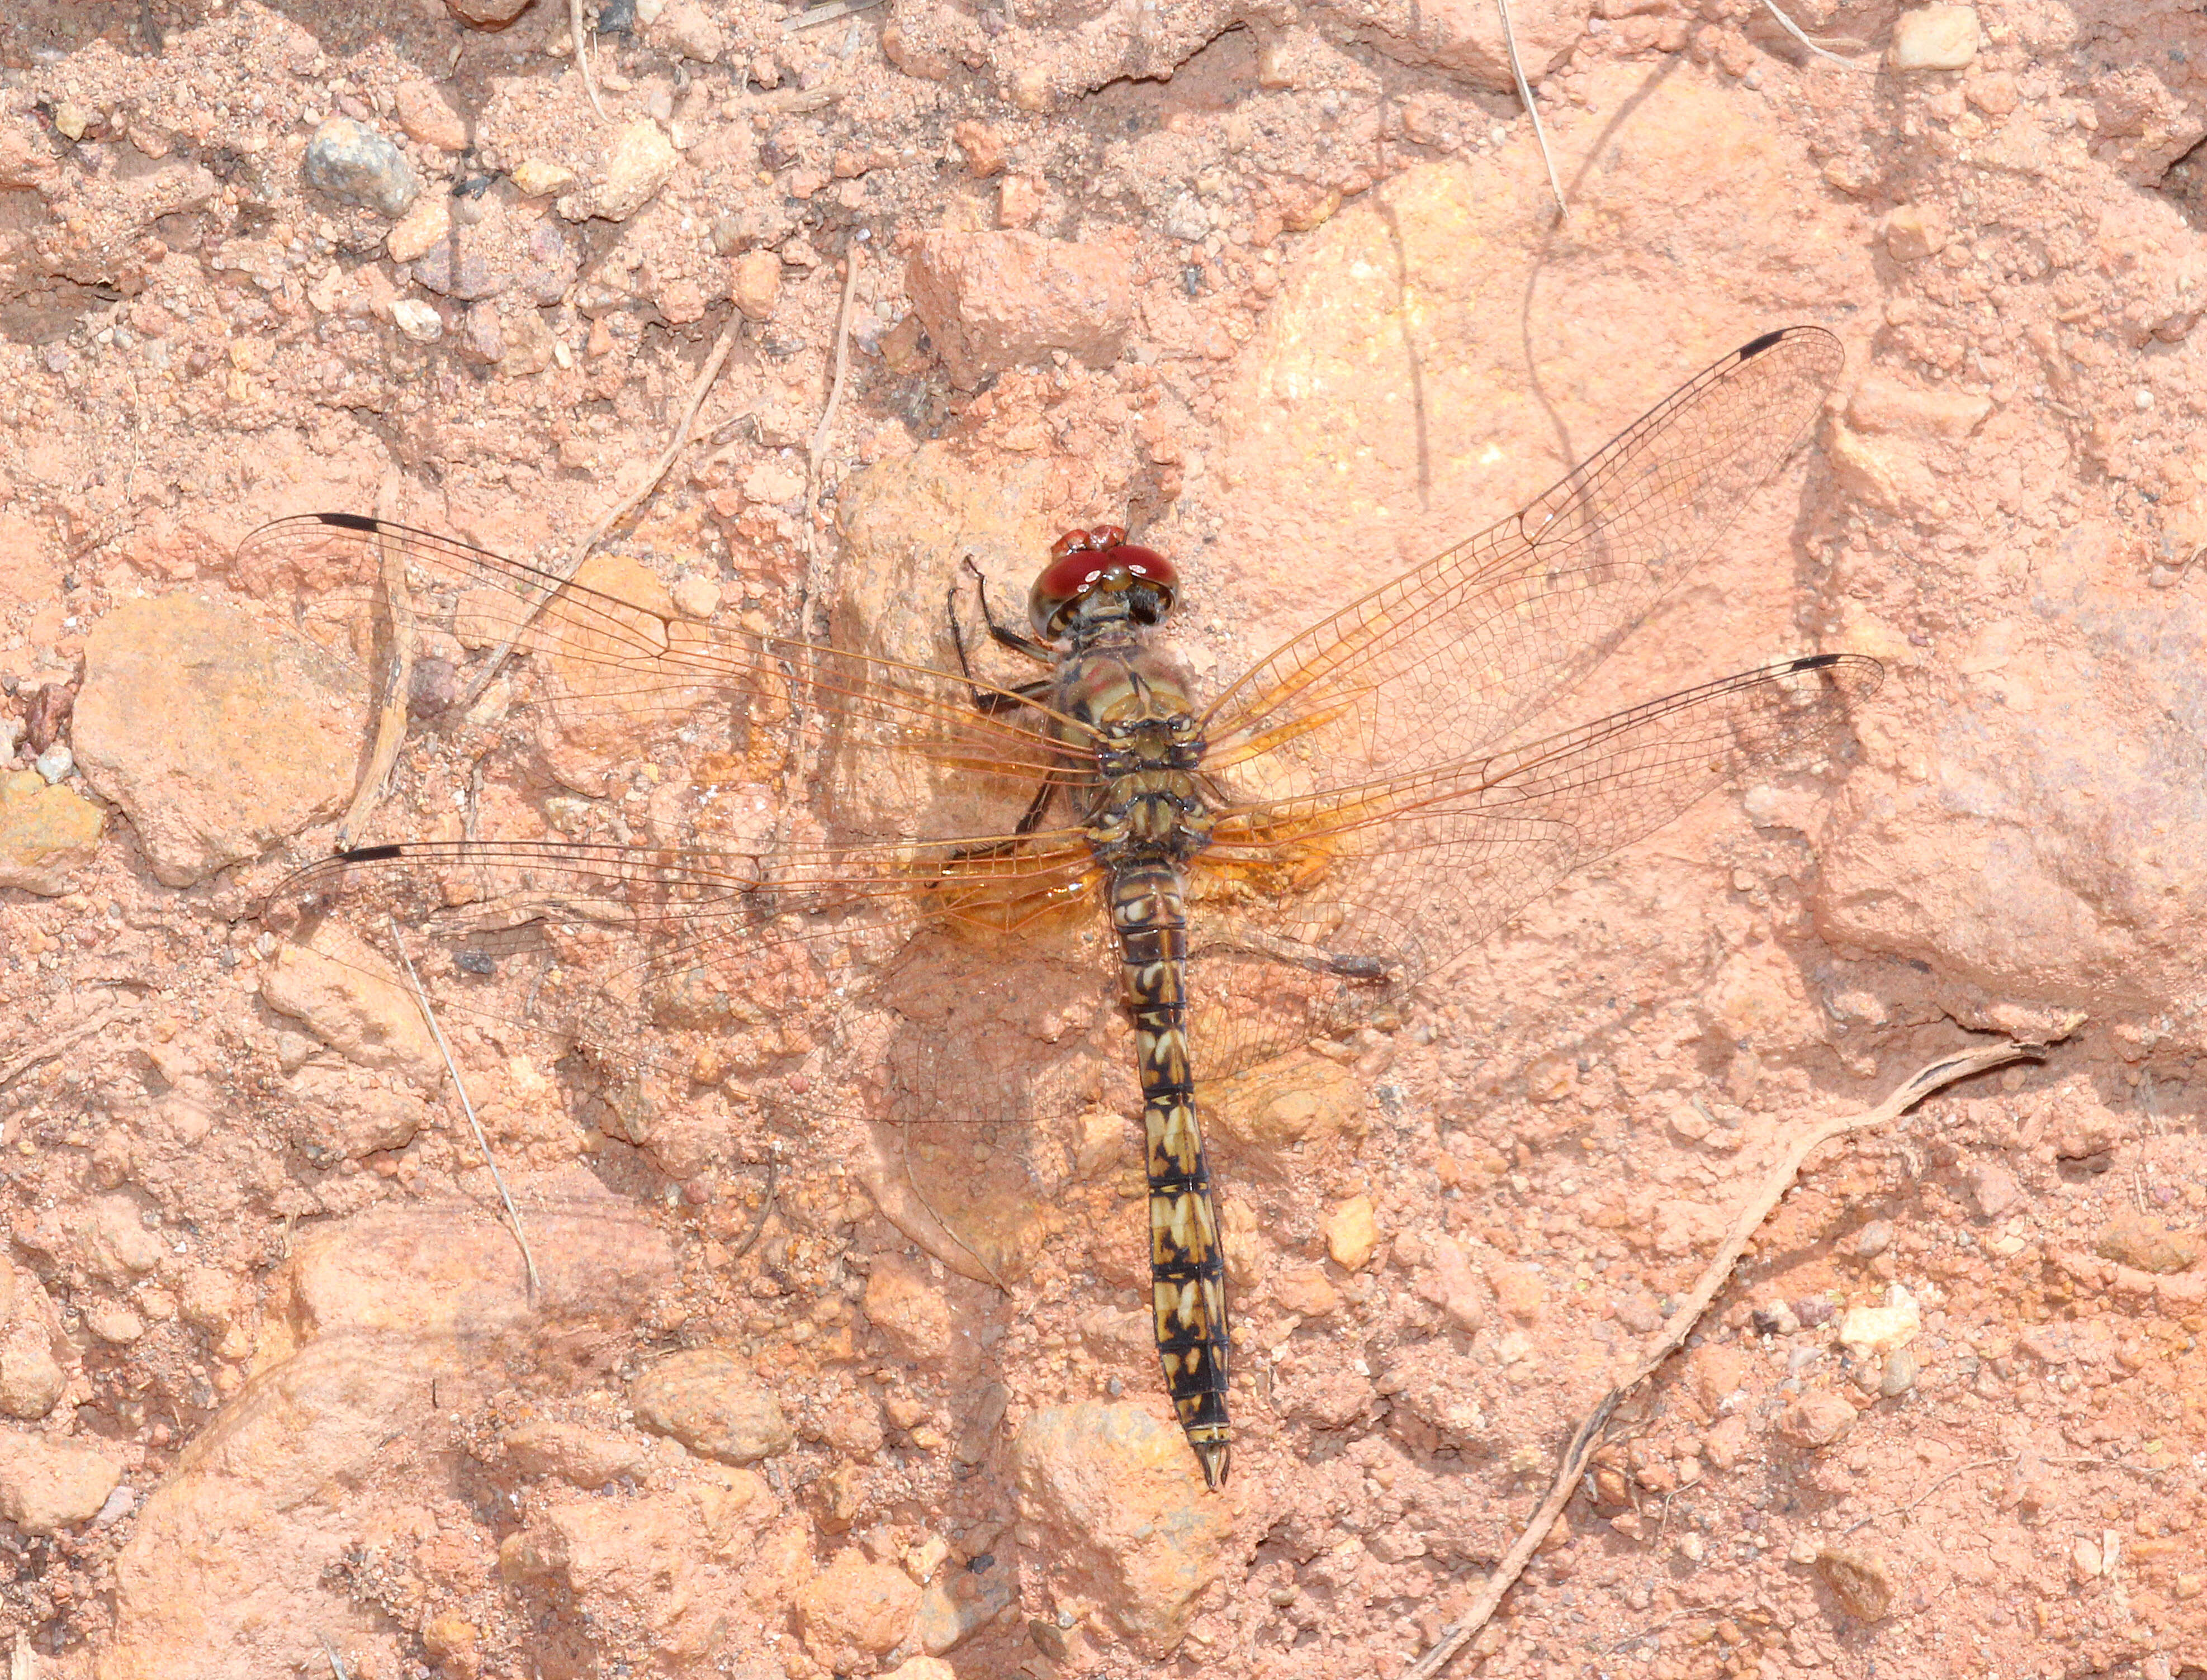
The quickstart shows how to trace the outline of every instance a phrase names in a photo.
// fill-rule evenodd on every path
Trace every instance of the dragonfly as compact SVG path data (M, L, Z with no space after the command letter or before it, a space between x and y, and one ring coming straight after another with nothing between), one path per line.
M1331 613L1205 694L1160 634L1184 589L1172 561L1109 524L1060 537L1030 589L1024 629L998 621L983 586L971 633L949 583L938 663L682 613L655 573L616 557L565 578L451 538L363 516L326 512L282 519L247 539L239 572L263 589L291 589L303 616L391 612L396 590L451 679L487 648L511 646L534 675L505 669L468 714L535 714L538 761L582 794L544 798L547 833L499 840L453 832L348 849L312 865L293 886L327 904L371 888L416 891L425 926L499 912L570 934L562 974L620 953L621 992L661 1028L751 1034L733 1074L708 1050L693 1079L780 1077L822 1098L866 1089L892 1111L1010 1116L1068 1093L1020 1064L1052 1055L1053 1030L992 1046L987 1013L914 1006L901 1039L837 1031L836 1013L929 969L954 998L979 996L990 966L1056 951L1107 1031L1132 1031L1144 1134L1151 1318L1166 1389L1206 1484L1221 1487L1230 1469L1230 1331L1221 1228L1198 1114L1198 1087L1444 992L1453 968L1528 902L1729 782L1823 768L1882 674L1874 660L1839 652L1793 655L1558 730L1549 718L1716 544L1803 435L1843 365L1837 339L1805 325L1758 336L1700 373L1521 511ZM984 675L983 625L996 662L1032 661L1031 681ZM827 1024L775 1042L782 1007Z

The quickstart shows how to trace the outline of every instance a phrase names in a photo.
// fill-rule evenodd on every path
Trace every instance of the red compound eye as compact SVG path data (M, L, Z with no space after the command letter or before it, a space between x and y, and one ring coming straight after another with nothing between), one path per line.
M1162 595L1151 622L1171 607L1177 593L1177 571L1163 556L1149 548L1125 543L1123 528L1107 526L1066 533L1052 545L1052 559L1036 581L1030 595L1030 620L1039 635L1050 639L1062 634L1076 603L1098 589L1125 590L1141 583Z

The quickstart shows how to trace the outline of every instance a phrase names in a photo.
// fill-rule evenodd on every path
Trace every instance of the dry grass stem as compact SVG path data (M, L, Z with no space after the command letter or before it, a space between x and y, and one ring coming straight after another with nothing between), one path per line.
M0 1089L4 1089L35 1065L56 1058L75 1044L103 1030L123 1012L119 1005L105 1009L88 1020L44 1041L0 1066Z
M1568 208L1532 91L1523 71L1515 38L1507 0L1496 0L1500 17L1504 37L1516 87L1531 123L1558 206L1559 219L1568 216Z
M822 463L831 430L843 397L847 374L849 328L862 248L856 238L846 242L845 252L846 272L837 322L833 378L822 417L810 440L808 449L806 520L808 573L816 557L817 508Z
M504 1205L523 1261L529 1299L533 1303L540 1291L540 1280L522 1220L479 1122L457 1064L408 952L398 924L394 918L389 922L395 945L418 1007L440 1049L472 1134Z
M499 673L516 643L556 589L571 579L598 541L653 493L688 440L697 415L732 350L742 325L742 315L732 310L725 328L693 383L667 445L645 476L629 492L622 495L573 547L556 576L555 587L534 603L529 619L508 635L500 643L452 709L464 714Z
M417 641L416 624L403 554L396 545L379 541L379 579L390 637L373 750L338 831L337 844L340 849L351 846L366 828L375 806L380 801L404 738ZM388 520L396 518L395 480L386 479L378 517Z
M1780 9L1774 0L1761 0L1765 8L1782 28L1811 52L1829 61L1855 70L1874 69L1875 66L1848 58L1827 49L1809 36Z
M1901 1505L1867 1516L1841 1531L1842 1538L1851 1535L1863 1527L1911 1510L1921 1504L1953 1480L1971 1472L2012 1462L2007 1457L1992 1457L1971 1462L1957 1467L1937 1479L1919 1495Z
M778 1150L767 1161L767 1175L761 1204L745 1237L731 1252L731 1260L739 1259L749 1252L757 1241L774 1208L778 1181L780 1160Z
M577 68L592 109L601 121L609 120L596 91L589 60L586 23L584 16L584 0L569 0L569 16L572 51Z
M1518 1538L1486 1580L1466 1615L1404 1673L1403 1680L1430 1680L1484 1627L1575 1494L1605 1426L1618 1405L1682 1346L1716 1295L1726 1284L1749 1241L1792 1185L1806 1157L1823 1144L1844 1133L1887 1123L1932 1093L1959 1079L2019 1060L2042 1057L2042 1047L2011 1043L1965 1050L1935 1061L1916 1072L1875 1109L1816 1121L1797 1134L1740 1209L1727 1235L1697 1282L1659 1335L1645 1345L1631 1371L1606 1394L1576 1430L1546 1494Z
M882 3L884 0L827 0L827 3L811 7L784 19L781 26L786 32L813 27Z

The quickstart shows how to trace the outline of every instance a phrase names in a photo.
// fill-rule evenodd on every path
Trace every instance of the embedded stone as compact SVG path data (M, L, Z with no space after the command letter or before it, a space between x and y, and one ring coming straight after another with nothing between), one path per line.
M1220 1576L1233 1528L1224 1503L1207 1494L1181 1429L1130 1404L1086 1404L1041 1409L1031 1414L1019 1431L1014 1450L1020 1518L1043 1539L1033 1552L1054 1601L1091 1603L1108 1627L1146 1657L1164 1658L1183 1638L1197 1599Z
M679 1353L658 1362L637 1378L630 1397L638 1426L673 1438L694 1452L732 1464L748 1464L790 1450L795 1438L775 1397L746 1365L725 1350L708 1348Z
M411 164L394 141L374 129L347 117L337 117L323 122L309 140L301 166L305 183L344 203L372 209L391 218L401 217L414 201L420 187Z
M67 892L71 875L94 858L105 818L102 809L67 786L50 785L36 769L21 772L0 770L0 888L15 888L48 897Z
M1057 241L1021 230L995 230L973 232L934 231L924 236L907 266L906 282L913 308L936 344L954 385L970 390L989 374L1044 360L1056 350L1098 368L1115 362L1133 325L1133 297L1125 253L1100 244Z
M344 809L362 750L366 709L363 685L353 672L318 647L233 608L182 595L123 602L97 623L87 640L84 682L76 702L72 738L79 764L91 786L129 817L158 880L170 887L188 887L228 864L252 858L308 825Z
M1975 8L1967 5L1933 4L1902 12L1893 24L1889 58L1893 69L1904 71L1961 69L1975 60L1978 50L1979 24Z
M95 1449L14 1428L0 1428L0 1515L32 1534L50 1534L97 1516L121 1480L120 1466Z

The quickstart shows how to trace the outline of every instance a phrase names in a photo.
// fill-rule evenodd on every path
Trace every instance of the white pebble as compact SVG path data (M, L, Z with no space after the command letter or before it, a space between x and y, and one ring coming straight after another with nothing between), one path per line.
M392 315L394 323L405 336L422 343L433 342L442 335L443 326L441 317L434 307L419 300L405 299L392 304Z
M2153 405L2154 399L2152 392L2149 388L2140 387L2135 392L2133 399L2136 407L2141 410L2150 410Z
M50 785L57 783L69 774L74 767L73 754L68 746L58 742L51 745L33 760L33 766Z

